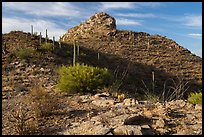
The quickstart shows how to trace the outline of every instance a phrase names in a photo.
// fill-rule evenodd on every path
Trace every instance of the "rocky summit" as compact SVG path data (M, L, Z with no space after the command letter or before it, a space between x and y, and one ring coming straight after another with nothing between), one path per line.
M99 12L83 23L68 30L62 37L60 41L53 41L48 39L42 38L38 35L33 35L20 31L12 31L2 36L2 135L9 135L23 134L34 135L202 135L202 105L189 103L183 95L191 91L198 91L201 85L202 79L201 69L202 63L202 59L181 46L174 41L163 36L157 35L153 35L143 32L136 32L116 29L116 20L105 12ZM77 48L76 62L99 67L107 67L114 75L114 82L112 86L101 89L95 94L84 94L80 93L72 94L61 92L56 87L59 77L57 70L61 65L71 66L73 59L74 44ZM157 96L162 98L164 100L157 100Z
M112 32L113 34L116 30L116 22L114 18L110 16L106 13L102 12L100 12L94 15L95 16L90 17L90 19L86 21L86 22L74 27L68 31L64 36L63 34L62 41L66 41L68 39L73 39L71 40L78 39L84 38L91 37L93 33L97 35L96 31L97 32L104 35L109 34Z
M123 82L121 89L133 92L140 92L147 89L152 90L153 74L154 76L154 85L155 83L154 91L158 91L157 95L162 91L169 91L168 87L173 86L173 87L177 86L179 83L183 83L189 91L197 91L201 87L202 77L202 59L199 57L193 54L187 49L184 48L174 41L163 36L157 35L151 35L147 33L143 32L136 32L124 30L120 30L116 29L116 22L114 18L107 14L103 12L99 12L86 21L70 29L63 35L62 40L63 41L70 44L73 44L74 40L81 46L92 50L95 52L95 58L98 58L97 53L101 56L98 65L107 67L114 72L119 69L118 75L122 74L122 73L127 71L126 75ZM90 62L94 65L97 64L94 62ZM173 84L174 82L178 84Z

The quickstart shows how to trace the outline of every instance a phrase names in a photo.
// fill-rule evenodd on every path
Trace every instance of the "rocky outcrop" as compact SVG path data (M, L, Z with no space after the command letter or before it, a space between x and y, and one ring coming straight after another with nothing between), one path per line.
M107 35L116 31L116 23L115 19L106 13L102 12L100 12L91 17L86 22L74 27L67 32L65 34L62 38L62 41L65 41L67 39L76 39L91 37L93 33L94 34Z

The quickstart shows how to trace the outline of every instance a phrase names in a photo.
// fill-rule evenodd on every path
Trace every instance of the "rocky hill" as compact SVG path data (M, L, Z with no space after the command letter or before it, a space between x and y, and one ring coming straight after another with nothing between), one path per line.
M97 53L107 56L109 58L100 58L101 63L98 64L105 66L114 71L118 68L122 73L125 69L129 71L124 80L122 89L133 92L136 91L140 92L143 89L145 89L145 84L148 89L153 90L151 87L152 81L152 72L154 72L155 82L155 87L154 91L160 92L164 90L164 84L167 79L173 78L175 82L179 82L188 83L185 88L189 87L189 90L197 90L201 87L202 77L202 59L181 46L174 41L163 36L157 35L151 35L147 33L143 32L136 32L116 29L116 22L114 18L107 14L103 12L99 12L86 21L68 30L63 36L61 40L72 45L75 39L81 47L85 47L90 49ZM173 83L168 81L168 84ZM92 62L93 65L97 63ZM97 55L94 56L97 58ZM166 91L169 89L165 89Z
M32 35L21 31L12 31L2 36L2 134L7 135L19 134L16 130L17 125L29 117L34 117L36 105L32 99L35 95L31 94L36 87L41 93L44 89L49 98L45 98L45 103L37 103L44 106L42 110L46 110L50 106L58 104L59 106L53 110L46 116L29 120L32 124L30 125L38 127L32 132L27 134L48 135L57 135L61 134L65 135L84 134L117 135L171 135L202 134L202 105L193 105L185 100L173 100L165 103L159 102L152 102L150 98L146 99L142 96L146 93L150 95L155 92L156 95L160 95L164 90L168 91L169 89L181 91L198 91L201 85L202 75L201 73L202 59L192 54L186 49L180 46L174 41L158 35L152 35L142 32L134 32L116 29L115 20L107 14L102 12L95 15L85 22L69 30L61 39L62 43L55 42L52 48L53 40L47 40L51 45L51 49L39 44L40 37L36 35ZM79 54L76 58L76 62L102 67L106 67L111 70L115 77L115 89L117 94L111 91L104 89L95 95L89 94L77 94L69 95L58 91L55 87L57 83L58 79L57 69L62 65L72 65L74 40L77 47L79 44ZM21 51L29 51L26 57L22 59L17 54L18 49L24 49ZM118 99L120 92L128 92L123 100ZM45 38L41 38L43 44L45 42ZM152 79L153 73L155 81ZM42 86L43 90L38 87ZM17 122L13 118L17 118ZM39 98L42 97L37 94Z

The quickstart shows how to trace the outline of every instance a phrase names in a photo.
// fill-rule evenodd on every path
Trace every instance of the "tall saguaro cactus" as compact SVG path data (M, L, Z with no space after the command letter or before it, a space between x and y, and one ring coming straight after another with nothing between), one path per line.
M54 46L55 42L55 37L53 35L53 51L55 47L54 48L55 44Z
M41 32L40 33L39 43L41 47L42 40L41 38L42 38Z
M153 70L152 73L152 82L153 80L152 85L153 92L154 92L155 86L155 74Z
M150 47L150 40L148 36L146 36L147 42L147 49L151 48Z
M76 62L76 41L74 39L74 43L73 54L73 66L75 66Z
M61 35L59 38L59 46L61 49Z
M6 47L6 43L4 42L2 43L3 47L2 45L3 54L6 54L7 52Z
M33 25L31 25L31 36L33 36Z
M97 55L98 59L99 62L100 56L99 52Z
M46 30L46 36L45 40L46 44L48 42L47 39L48 41L47 29Z

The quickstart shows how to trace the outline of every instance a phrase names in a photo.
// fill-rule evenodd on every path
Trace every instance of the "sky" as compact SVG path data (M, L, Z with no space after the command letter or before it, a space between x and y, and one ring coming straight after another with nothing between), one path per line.
M48 29L48 35L51 39L54 35L57 40L69 29L79 24L84 22L96 13L101 11L105 12L116 19L117 29L122 30L129 30L137 32L144 32L148 33L152 35L158 34L166 37L175 41L180 45L198 56L202 57L202 2L2 2L2 33L8 33L14 30L18 30L26 32L31 32L31 24L34 28L34 32L41 32L44 37L45 35L45 30Z

